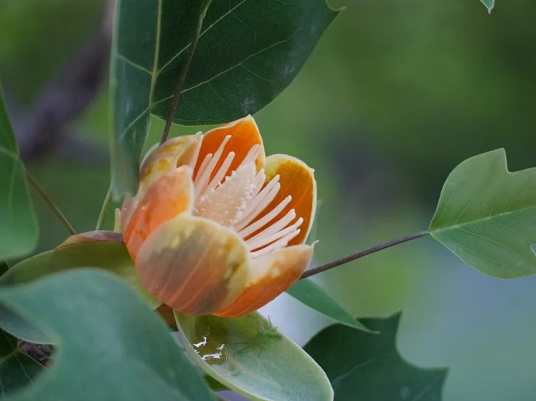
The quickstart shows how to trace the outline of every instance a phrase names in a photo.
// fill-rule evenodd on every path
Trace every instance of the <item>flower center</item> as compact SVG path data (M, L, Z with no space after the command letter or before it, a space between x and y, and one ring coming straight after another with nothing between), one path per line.
M225 147L231 136L227 135L215 153L207 154L203 160L199 159L203 137L197 144L189 163L194 172L195 199L194 204L194 215L210 219L230 228L236 231L246 243L253 259L286 246L295 237L300 233L300 227L303 222L303 217L296 220L296 213L294 208L284 214L283 211L292 199L291 194L278 204L273 202L280 190L279 175L274 176L270 181L265 184L266 177L263 169L257 172L255 162L261 152L260 144L253 146L236 169L229 172L230 165L237 155L233 152L225 152Z

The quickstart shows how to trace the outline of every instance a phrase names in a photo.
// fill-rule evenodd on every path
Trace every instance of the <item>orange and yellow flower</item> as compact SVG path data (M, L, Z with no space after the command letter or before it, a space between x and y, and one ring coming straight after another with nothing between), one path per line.
M291 286L300 276L311 260L314 246L304 245L313 221L316 199L316 185L312 169L298 159L285 155L273 155L266 157L261 136L253 118L250 116L202 134L180 137L169 140L148 156L141 166L139 193L125 201L121 213L121 224L125 243L133 259L142 282L153 296L174 309L189 315L215 314L219 316L232 317L244 315L262 307Z

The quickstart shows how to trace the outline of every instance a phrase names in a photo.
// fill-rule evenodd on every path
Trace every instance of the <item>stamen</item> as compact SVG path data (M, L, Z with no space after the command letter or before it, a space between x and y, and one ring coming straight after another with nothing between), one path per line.
M253 146L252 147L244 159L241 163L240 166L247 164L256 160L260 154L261 150L260 145L257 144Z
M281 203L263 217L257 221L251 224L242 230L237 233L243 238L244 238L253 233L264 226L276 217L292 200L292 196L288 195Z
M248 205L246 209L243 214L242 218L235 228L238 231L243 229L270 204L277 195L280 188L279 179L279 175L276 175L258 194Z
M300 233L300 229L295 231L288 234L284 237L268 246L258 251L250 253L251 258L254 259L269 253L273 251L284 247L295 237Z
M230 152L222 164L220 168L203 193L204 196L210 191L214 189L219 185L220 185L227 172L227 171L233 160L235 156L235 152Z
M245 200L250 194L252 189L252 185L256 172L255 165L251 163L233 172L225 181L214 189L210 190L207 194L200 197L196 206L195 215L208 218L231 228L246 206Z
M294 209L292 209L283 217L265 229L261 232L245 241L249 244L256 242L281 230L285 228L291 221L295 219L296 213Z
M207 154L204 159L198 171L194 181L194 185L197 186L201 176L206 169L212 158L212 154Z
M226 144L231 137L231 135L227 135L222 142L222 143L218 149L211 158L210 162L200 177L198 182L195 183L196 197L203 193L215 167L219 161L222 154L224 150Z
M203 136L200 136L199 140L196 145L190 158L190 161L186 164L189 164L192 169L192 171L195 171L195 169L198 159L203 140ZM199 135L199 133L195 135Z
M269 235L265 235L265 232L261 233L264 235L262 237L254 241L247 241L249 251L250 250L254 250L265 246L277 240L294 231L298 229L298 228L303 222L303 218L300 218L292 225L284 229L275 231ZM295 216L295 212L293 215ZM285 223L288 224L288 222Z

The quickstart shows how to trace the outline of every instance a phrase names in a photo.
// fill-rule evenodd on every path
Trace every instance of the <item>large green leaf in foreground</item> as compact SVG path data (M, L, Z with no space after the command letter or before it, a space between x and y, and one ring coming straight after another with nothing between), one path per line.
M349 312L340 305L332 298L318 285L309 279L302 279L297 282L287 290L287 293L310 308L335 321L360 330L370 331Z
M198 44L183 90L179 107L174 117L176 124L195 125L225 123L258 111L276 97L295 77L311 53L321 35L337 14L326 5L325 0L218 0L212 2L204 20ZM114 149L112 169L115 193L135 192L138 184L139 159L148 131L150 113L167 119L179 73L187 55L194 30L202 12L203 0L154 0L150 1L120 0L117 9L112 60L112 88Z
M430 225L430 234L469 265L484 273L501 278L513 278L536 273L536 256L532 248L536 241L536 168L511 173L507 169L505 150L499 149L467 159L455 168L445 182L436 212Z
M167 401L208 401L213 399L197 371L171 337L166 326L138 296L135 292L116 277L106 272L89 269L80 269L55 275L29 284L0 289L0 303L20 314L44 330L56 339L57 349L52 366L36 379L34 384L6 399L10 401L29 400L41 400L114 401L119 400L142 401L150 400Z
M325 373L303 350L289 339L276 331L267 320L257 313L238 318L219 318L214 316L196 317L186 316L176 313L180 336L187 352L204 371L222 384L252 400L271 401L328 401L333 399L333 392Z
M444 381L447 373L447 369L421 369L406 362L398 353L396 347L396 337L400 316L399 314L388 319L362 319L364 324L372 330L377 330L381 334L369 334L341 325L330 326L316 335L304 348L320 365L325 371L333 386L336 401L409 401L440 401Z
M150 295L143 286L136 271L134 263L130 257L124 244L117 242L101 241L97 242L86 242L65 246L55 250L36 255L17 264L0 277L0 291L3 286L19 284L30 282L51 274L87 266L96 267L116 274L137 291L151 307L157 307L161 303ZM0 305L0 326L12 334L28 341L38 343L49 343L54 342L46 334L23 319L7 310Z

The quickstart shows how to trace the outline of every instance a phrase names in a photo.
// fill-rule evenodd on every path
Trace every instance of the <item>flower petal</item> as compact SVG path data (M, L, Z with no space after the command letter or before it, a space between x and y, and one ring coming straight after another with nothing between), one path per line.
M245 315L254 311L265 305L286 290L297 281L310 262L313 253L314 245L298 245L278 250L252 261L250 267L250 277L247 285L244 291L233 304L227 308L217 311L215 315L223 317L236 317Z
M316 191L316 181L313 174L314 170L307 166L303 161L291 156L280 154L267 156L265 170L266 179L265 184L269 182L275 175L279 175L280 190L267 208L256 217L249 225L253 224L269 213L290 195L292 199L279 214L279 216L284 216L293 208L296 213L295 221L303 217L303 222L299 228L301 232L289 242L287 246L294 245L303 244L307 238L313 222L316 205L317 196ZM252 236L263 230L261 229L250 235Z
M97 231L91 231L73 235L68 238L61 244L54 249L58 250L67 246L74 245L78 245L82 243L89 242L123 242L123 236L119 233L113 231L103 230L99 230Z
M145 241L138 254L136 262L137 270L142 282L151 294L174 309L188 315L206 315L225 308L233 302L243 290L248 278L249 257L244 243L236 233L210 220L198 217L180 216L163 224Z
M255 161L258 170L262 169L266 160L263 143L260 133L253 117L249 115L248 116L236 121L211 130L207 132L203 135L203 140L198 159L197 169L194 173L194 177L202 162L207 154L214 154L219 148L226 136L231 135L231 137L225 146L225 153L234 152L236 156L230 165L229 171L235 171L254 145L260 145L260 154ZM216 166L213 171L218 171L225 157L222 157Z
M132 217L140 202L155 183L167 172L183 164L183 162L189 158L191 151L195 149L195 143L201 140L201 135L190 135L170 139L161 145L157 144L147 152L140 168L140 182L138 191L135 196L125 198L122 206L120 218L123 229Z
M152 232L165 222L183 214L188 215L192 213L194 193L194 189L191 177L191 168L188 166L183 166L166 172L150 189L145 196L140 202L134 213L129 221L125 221L127 225L122 227L124 239L130 254L134 260L142 244L149 236Z

